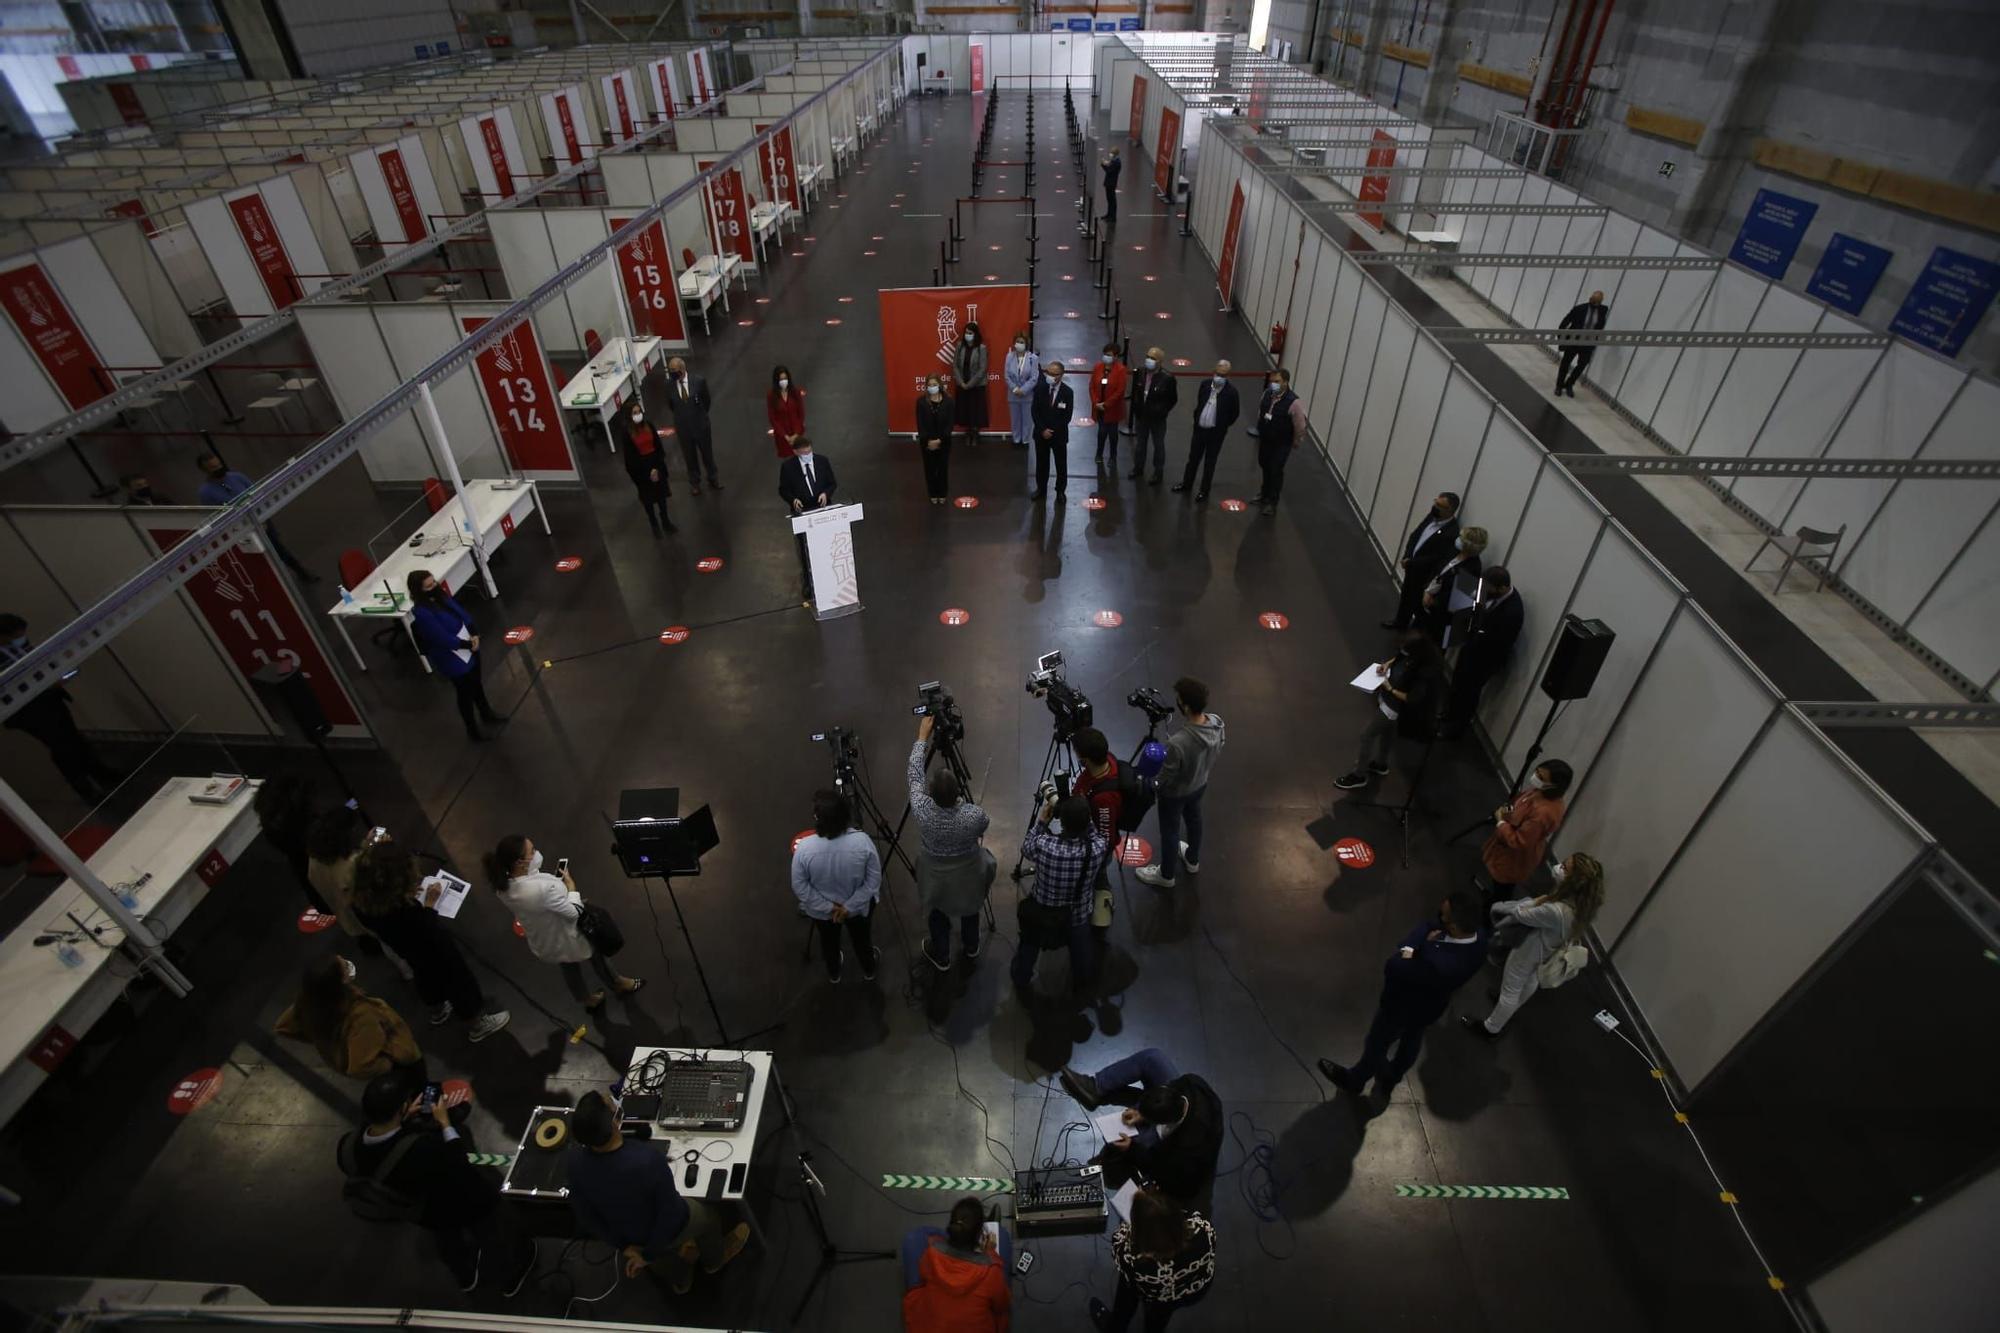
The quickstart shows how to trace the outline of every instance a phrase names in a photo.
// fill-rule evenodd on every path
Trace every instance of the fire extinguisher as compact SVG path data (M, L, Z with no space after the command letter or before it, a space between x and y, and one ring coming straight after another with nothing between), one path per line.
M1281 360L1285 349L1287 336L1287 327L1282 321L1271 325L1268 352L1275 359Z

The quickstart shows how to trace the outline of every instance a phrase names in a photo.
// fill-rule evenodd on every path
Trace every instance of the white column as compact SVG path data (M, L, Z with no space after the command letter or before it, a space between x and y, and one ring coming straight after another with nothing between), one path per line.
M490 572L483 549L478 520L465 493L463 482L455 457L436 407L428 381L419 383L420 402L439 445L439 450L460 506L475 560L488 594L497 597L497 586Z

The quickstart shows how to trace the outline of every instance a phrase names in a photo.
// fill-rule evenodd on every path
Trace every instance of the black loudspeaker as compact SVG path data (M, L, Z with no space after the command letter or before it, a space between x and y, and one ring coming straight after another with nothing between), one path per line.
M1615 639L1615 633L1601 621L1570 615L1566 618L1553 655L1541 682L1541 689L1553 700L1573 700L1587 697Z

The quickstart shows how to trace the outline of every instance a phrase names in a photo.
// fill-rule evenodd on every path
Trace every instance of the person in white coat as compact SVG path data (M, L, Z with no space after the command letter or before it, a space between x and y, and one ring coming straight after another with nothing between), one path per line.
M1491 1014L1484 1021L1465 1014L1460 1023L1476 1035L1489 1040L1498 1037L1514 1014L1540 987L1539 969L1548 958L1582 936L1603 903L1605 892L1602 865L1589 854L1575 853L1554 868L1555 883L1550 893L1531 899L1518 899L1497 903L1490 909L1497 931L1514 925L1526 931L1525 937L1513 948L1506 961L1498 1000Z
M1016 334L1004 361L1003 373L1010 415L1010 439L1015 444L1025 446L1031 443L1033 438L1032 410L1034 394L1041 372L1040 357L1030 349L1028 334L1025 330Z
M606 986L627 997L642 989L644 980L622 976L579 930L577 922L584 903L566 868L558 875L545 871L542 852L525 835L511 834L501 838L484 862L489 881L520 925L531 953L541 961L557 964L570 993L589 1011L599 1010L608 999L607 990L587 991L582 968L586 962Z

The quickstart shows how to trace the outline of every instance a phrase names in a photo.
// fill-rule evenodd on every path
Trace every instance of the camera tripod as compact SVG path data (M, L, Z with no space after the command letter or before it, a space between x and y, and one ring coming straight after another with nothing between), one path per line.
M820 1249L818 1266L793 1311L790 1323L796 1327L821 1282L832 1269L842 1264L868 1261L898 1259L897 1252L888 1250L854 1251L840 1249L830 1237L816 1193L824 1194L825 1186L814 1170L810 1151L800 1151L798 1155L800 1171L801 1197Z
M1391 812L1400 830L1401 850L1400 865L1407 870L1410 862L1410 820L1435 744L1435 738L1426 740L1416 769L1409 779L1405 796L1400 803L1363 799L1349 799L1341 802L1338 808L1375 808Z
M1026 825L1032 828L1040 812L1042 802L1040 792L1058 770L1058 760L1066 756L1074 763L1074 754L1069 752L1071 734L1059 726L1053 733L1036 781ZM1010 874L1012 879L1018 882L1033 873L1033 868L1028 864L1024 848Z

